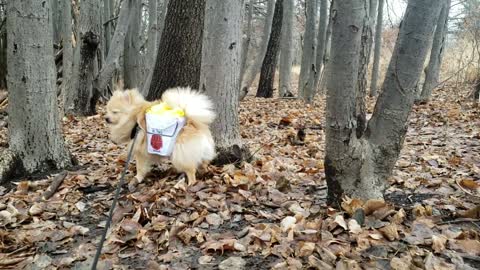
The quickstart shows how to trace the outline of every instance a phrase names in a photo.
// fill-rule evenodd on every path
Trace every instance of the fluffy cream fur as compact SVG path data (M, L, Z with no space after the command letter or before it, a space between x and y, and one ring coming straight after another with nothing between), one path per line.
M116 143L131 143L130 135L137 122L141 129L137 137L134 150L134 154L137 164L137 174L135 176L140 183L150 170L152 164L159 163L165 158L157 155L152 155L147 152L147 146L145 128L145 111L154 104L162 102L166 102L170 107L184 110L187 122L185 126L178 135L171 158L173 166L179 171L187 173L188 185L193 185L196 181L195 173L199 166L209 162L215 157L215 150L214 142L209 127L215 117L212 103L207 96L187 88L174 88L166 91L162 96L161 100L150 102L146 101L140 93L135 89L123 91L115 91L112 96L107 105L107 112L105 118L109 126L111 139Z

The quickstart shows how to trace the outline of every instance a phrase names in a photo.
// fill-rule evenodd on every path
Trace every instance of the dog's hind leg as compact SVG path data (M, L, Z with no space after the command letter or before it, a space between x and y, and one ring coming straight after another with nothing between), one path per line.
M185 170L185 172L187 176L188 182L188 186L192 186L195 185L196 181L196 169L192 168L194 169L191 169Z

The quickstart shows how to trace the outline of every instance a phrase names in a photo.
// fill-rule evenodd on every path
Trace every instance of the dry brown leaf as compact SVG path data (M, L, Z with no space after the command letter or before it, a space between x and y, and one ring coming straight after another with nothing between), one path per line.
M362 228L361 227L355 219L350 219L348 223L348 225L349 231L353 234L358 234L362 232Z
M390 224L384 227L379 229L383 236L390 241L393 241L399 239L400 237L398 233L397 225L394 223L390 223Z
M435 253L442 253L446 248L447 237L446 237L442 235L433 235L432 238L432 249L433 249Z
M337 215L335 218L335 223L337 224L345 230L349 229L348 228L347 224L343 216L341 215Z
M364 203L363 207L365 211L365 215L369 215L373 213L375 211L385 206L386 206L386 204L384 200L378 199L371 199Z
M319 259L313 255L310 255L308 258L308 262L310 267L314 267L317 269L321 269L330 270L334 268L329 264Z
M480 189L480 184L473 180L469 179L464 179L460 181L460 185L465 188L474 191L478 191L476 190Z
M311 242L300 242L299 245L299 250L297 256L301 257L310 256L313 252L315 249L315 243Z

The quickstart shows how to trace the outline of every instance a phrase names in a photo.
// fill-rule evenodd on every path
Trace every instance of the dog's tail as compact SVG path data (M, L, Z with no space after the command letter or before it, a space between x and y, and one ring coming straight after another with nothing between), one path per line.
M208 125L212 123L215 118L215 114L212 101L206 95L193 90L187 87L179 87L166 90L162 96L162 101L166 103L173 108L179 108L183 110L187 119L198 125Z

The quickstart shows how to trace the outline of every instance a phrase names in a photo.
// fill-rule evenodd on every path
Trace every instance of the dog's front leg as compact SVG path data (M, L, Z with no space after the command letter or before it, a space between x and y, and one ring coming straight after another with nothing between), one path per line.
M137 179L138 183L141 183L149 172L150 172L152 164L147 156L140 154L136 156L137 173L135 177Z

